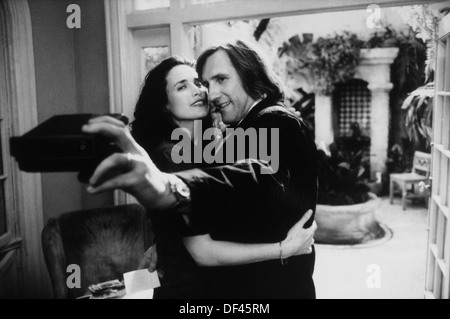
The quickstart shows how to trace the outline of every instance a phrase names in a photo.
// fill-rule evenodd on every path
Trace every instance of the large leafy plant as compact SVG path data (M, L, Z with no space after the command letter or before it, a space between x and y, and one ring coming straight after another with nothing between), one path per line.
M334 143L330 145L329 151L319 148L319 188L318 203L329 205L351 205L365 202L370 199L369 192L370 190L365 181L366 174L368 171L368 157L365 155L364 148L370 144L370 139L360 134L356 127L353 135L349 137L339 139Z
M338 150L334 150L331 145L331 154L327 155L323 150L319 150L319 188L318 203L326 205L351 205L366 202L369 198L369 187L361 179L365 170L361 163L363 155L361 151L347 158Z
M375 33L365 44L365 47L369 49L378 48L395 47L399 48L399 53L392 66L392 80L396 92L401 95L405 95L418 87L424 83L425 77L426 45L422 40L417 38L412 29L404 33L396 31L389 27L386 27L384 31Z
M419 88L411 93L405 100L402 106L402 109L405 113L405 127L409 138L413 142L417 149L424 151L429 151L432 138L432 121L434 89L433 83L428 84Z
M289 39L289 43L285 42L279 50L279 57L286 56L289 72L307 73L309 78L314 82L312 84L314 93L321 95L331 95L334 88L334 84L344 82L353 78L360 59L360 52L363 42L353 33L346 31L341 34L336 34L332 36L324 38L322 37L313 42L311 37L306 37L302 42L298 35Z
M408 26L409 24L419 39L426 43L427 49L427 56L425 64L425 69L426 83L433 81L436 54L436 50L435 42L438 37L437 33L439 21L450 12L450 7L448 4L442 3L440 9L437 8L431 9L429 5L425 4L406 7L403 7L401 11Z

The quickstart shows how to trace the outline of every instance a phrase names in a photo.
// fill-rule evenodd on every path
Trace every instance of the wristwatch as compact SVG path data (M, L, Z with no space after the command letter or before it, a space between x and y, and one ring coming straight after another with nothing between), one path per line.
M190 202L191 195L190 194L190 190L188 186L179 178L175 176L172 177L174 178L169 178L169 182L170 190L175 196L177 200L177 203L173 207L177 207L182 204Z

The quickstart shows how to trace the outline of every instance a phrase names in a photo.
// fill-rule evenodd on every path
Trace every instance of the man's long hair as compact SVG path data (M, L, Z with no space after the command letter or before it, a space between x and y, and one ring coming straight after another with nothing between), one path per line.
M197 60L196 70L201 78L206 63L209 57L220 50L222 50L227 53L233 66L236 70L241 80L243 87L247 94L255 100L260 99L264 94L271 98L284 97L284 92L281 84L276 75L271 71L258 52L242 41L239 40L232 43L228 43L210 48L204 51Z

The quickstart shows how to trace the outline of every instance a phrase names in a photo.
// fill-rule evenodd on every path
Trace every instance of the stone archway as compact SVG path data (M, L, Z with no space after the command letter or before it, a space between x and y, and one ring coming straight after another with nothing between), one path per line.
M390 113L389 104L389 94L393 87L390 78L390 70L391 66L398 54L399 48L378 48L376 49L365 49L361 50L361 58L360 63L356 70L354 78L363 80L368 83L367 87L371 93L371 121L370 126L377 129L371 131L371 147L370 151L371 155L371 171L373 179L377 172L385 173L388 153ZM326 96L316 96L316 122L319 121L316 125L316 139L328 145L334 141L334 137L333 112L335 111L330 97Z

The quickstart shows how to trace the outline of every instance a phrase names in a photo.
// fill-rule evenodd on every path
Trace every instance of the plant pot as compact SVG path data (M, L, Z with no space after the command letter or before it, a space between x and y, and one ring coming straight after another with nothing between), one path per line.
M374 239L384 237L384 232L375 218L375 212L380 203L380 199L375 194L370 194L370 200L361 204L341 206L317 205L315 217L318 228L314 237L316 242L321 244L346 245L362 244Z
M369 188L372 193L378 196L380 196L382 194L383 190L383 185L382 183L374 182L367 182L366 184Z

